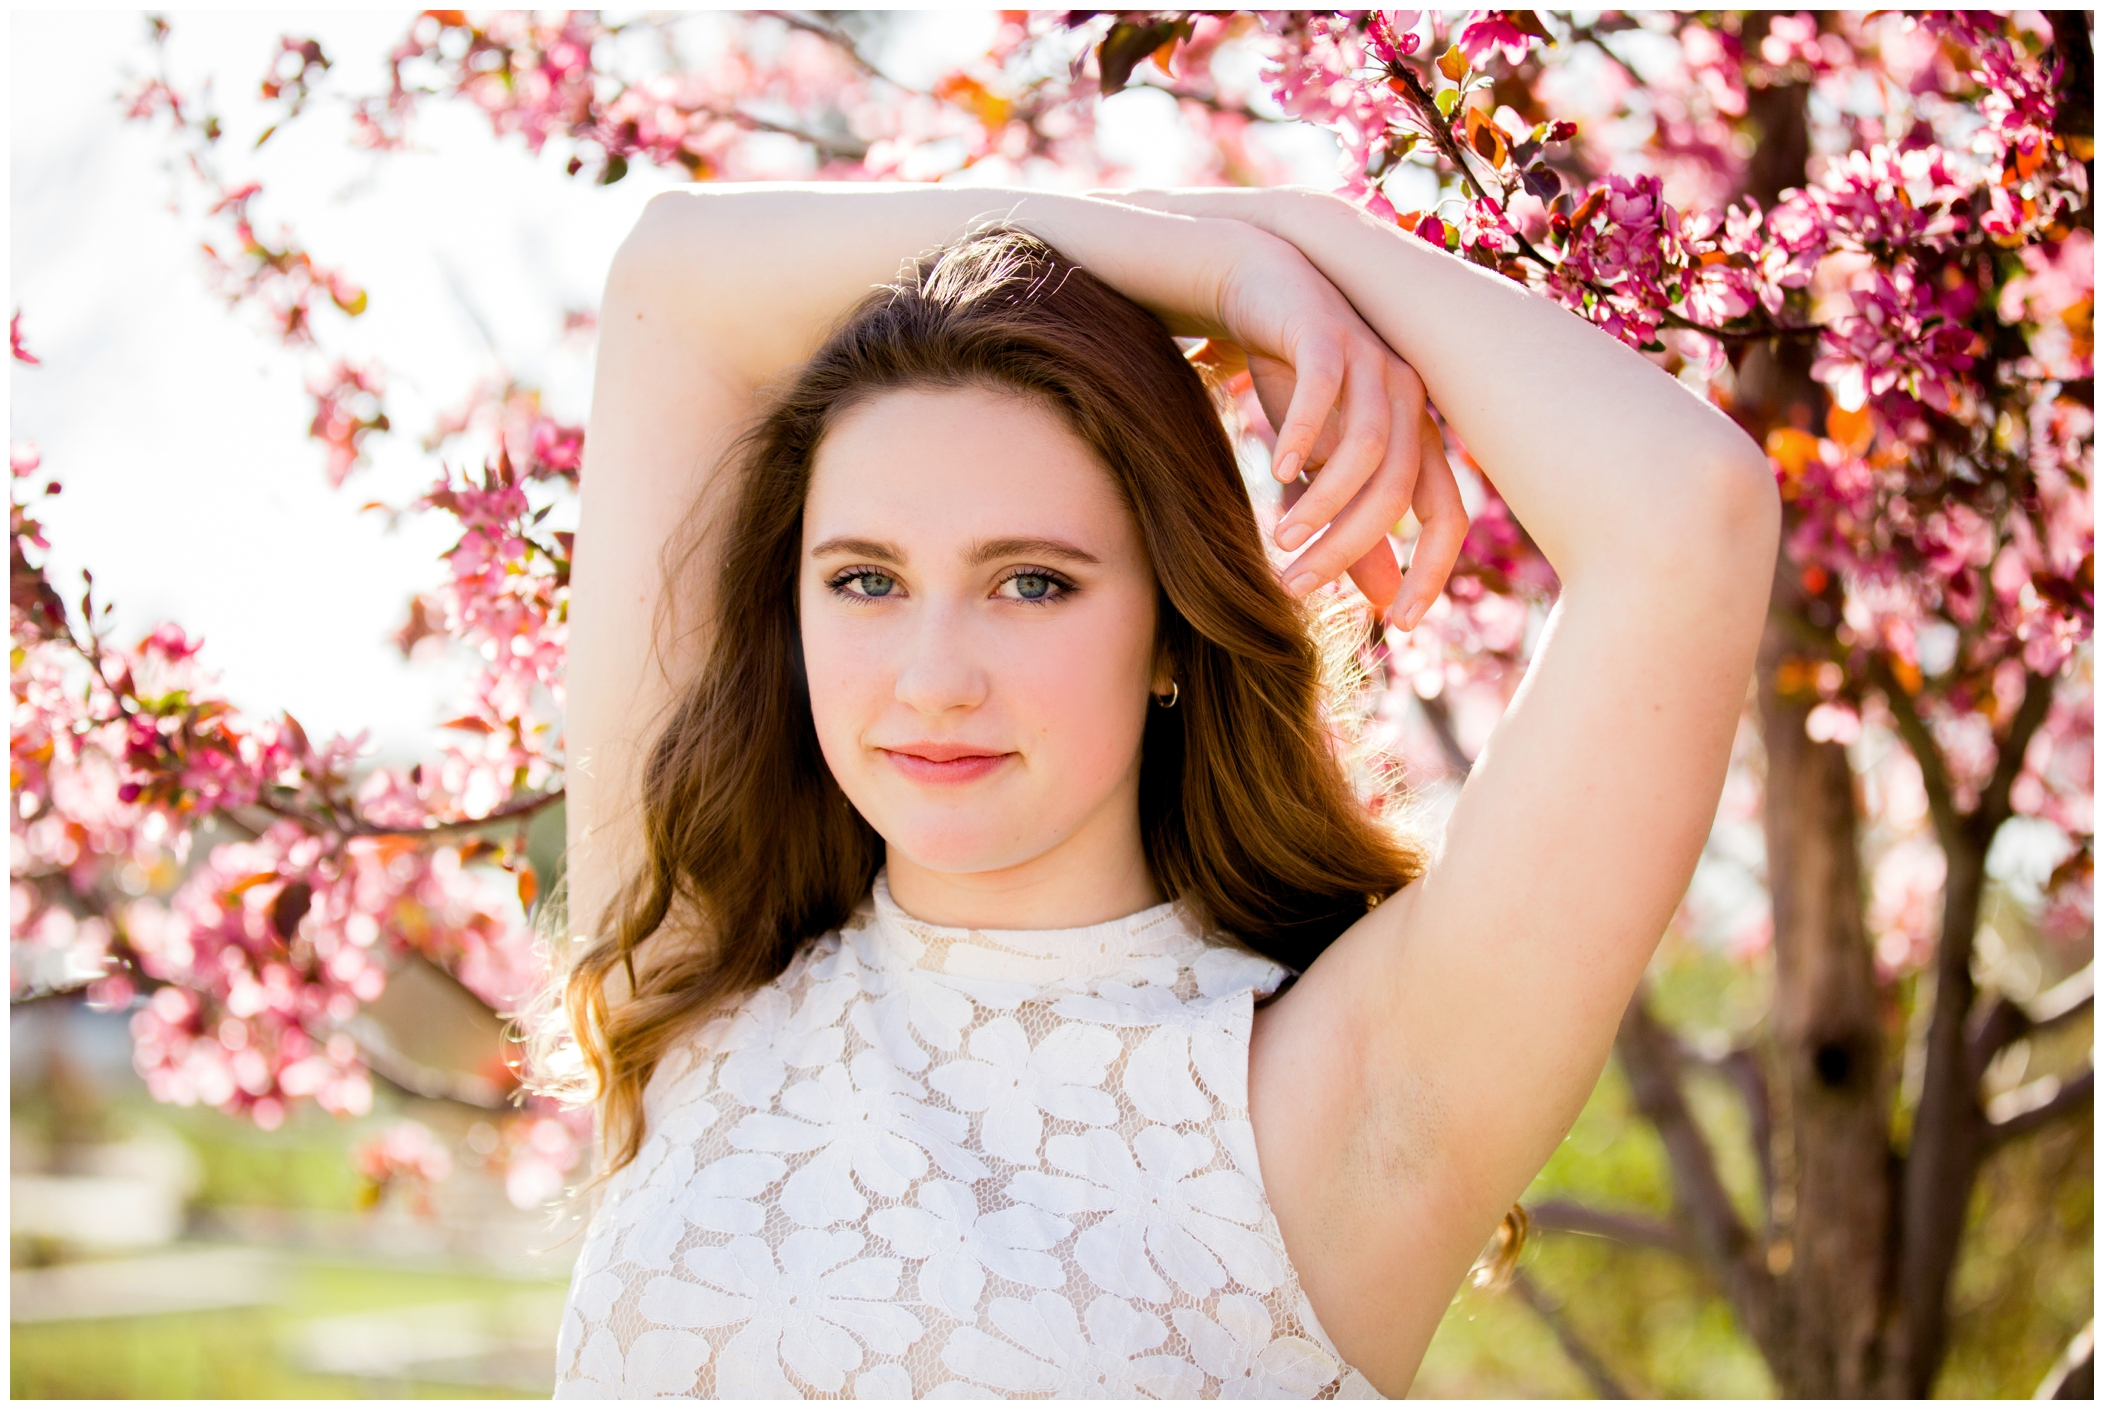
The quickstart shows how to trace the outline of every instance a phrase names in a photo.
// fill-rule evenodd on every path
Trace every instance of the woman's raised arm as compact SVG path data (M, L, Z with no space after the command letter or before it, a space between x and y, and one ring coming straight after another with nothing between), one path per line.
M1252 1057L1252 1100L1266 1181L1317 1311L1348 1356L1390 1394L1401 1394L1468 1263L1568 1130L1602 1071L1622 1013L1688 882L1714 814L1765 616L1778 538L1779 502L1766 457L1730 420L1635 352L1556 305L1324 195L1274 191L1124 195L1193 214L1238 215L1295 243L1411 367L1559 574L1562 591L1523 683L1479 756L1449 821L1443 851L1426 875L1347 932L1260 1020Z
M1298 379L1280 450L1308 454L1334 407L1344 436L1322 475L1390 490L1396 519L1408 487L1392 483L1391 422L1415 445L1417 406L1391 406L1395 358L1291 244L1232 219L1175 215L1082 197L978 187L705 185L654 198L614 258L604 291L572 586L566 695L570 912L573 933L593 927L641 848L633 805L650 736L677 690L696 670L707 650L713 540L704 534L662 637L657 630L663 550L698 500L705 525L725 510L718 461L759 409L765 385L808 359L840 316L873 286L895 278L904 262L992 220L1025 227L1157 315L1178 335L1227 337L1291 365ZM1258 293L1223 309L1222 289L1231 272L1263 271ZM1362 555L1380 540L1354 528Z

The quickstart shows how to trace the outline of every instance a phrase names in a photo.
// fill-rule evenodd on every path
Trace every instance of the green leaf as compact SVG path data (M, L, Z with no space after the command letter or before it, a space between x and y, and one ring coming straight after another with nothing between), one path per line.
M1435 102L1443 118L1451 118L1460 101L1461 95L1458 89L1443 89L1435 95Z
M626 158L621 153L610 153L598 179L598 184L611 185L621 180L627 174L629 165Z

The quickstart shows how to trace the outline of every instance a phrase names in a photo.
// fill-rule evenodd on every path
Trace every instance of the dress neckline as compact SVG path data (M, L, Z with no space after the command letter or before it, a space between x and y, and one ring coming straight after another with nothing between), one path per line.
M1205 933L1188 905L1174 900L1116 919L1086 926L1046 930L996 929L937 925L912 917L892 898L886 872L880 868L872 888L876 933L886 951L907 965L958 977L1050 983L1105 976L1205 949Z

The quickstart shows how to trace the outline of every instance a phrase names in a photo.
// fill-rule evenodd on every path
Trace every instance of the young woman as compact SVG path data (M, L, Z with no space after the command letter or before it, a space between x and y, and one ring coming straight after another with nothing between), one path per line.
M572 605L570 910L585 939L567 985L613 1174L579 1260L559 1350L559 1395L1401 1396L1466 1269L1576 1117L1708 831L1763 619L1779 517L1766 460L1728 420L1634 353L1559 308L1321 195L1294 191L1131 191L1084 197L944 188L724 186L656 198L614 261L605 298ZM1435 600L1467 525L1424 405L1428 392L1554 565L1563 586L1529 672L1464 787L1434 858L1356 803L1325 723L1322 665L1302 598L1346 572L1404 630ZM1309 486L1276 528L1274 569L1213 403L1171 335L1205 336L1243 349L1278 430L1277 473ZM1405 574L1384 537L1410 506L1424 525Z

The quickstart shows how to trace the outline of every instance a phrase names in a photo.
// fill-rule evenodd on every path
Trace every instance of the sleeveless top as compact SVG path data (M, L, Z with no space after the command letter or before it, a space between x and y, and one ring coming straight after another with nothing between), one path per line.
M1223 935L1207 934L1177 902L1101 925L1054 931L988 931L926 925L898 909L880 872L872 894L844 926L802 947L788 969L665 1053L645 1090L646 1138L637 1158L608 1182L573 1274L558 1344L556 1397L883 1398L1382 1398L1336 1351L1302 1292L1263 1190L1246 1099L1253 1006L1291 972Z

